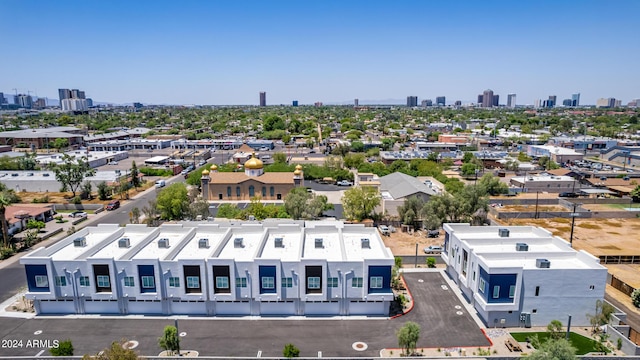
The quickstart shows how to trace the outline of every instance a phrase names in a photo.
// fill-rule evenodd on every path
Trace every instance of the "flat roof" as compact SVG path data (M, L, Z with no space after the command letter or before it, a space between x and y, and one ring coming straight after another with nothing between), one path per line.
M326 228L320 226L312 229L308 229L305 233L303 255L303 259L325 259L328 261L340 261L343 259L342 252L338 230L337 228ZM321 246L316 247L316 239L321 239Z
M78 235L72 239L80 238L84 237L86 242L86 246L78 247L74 246L73 240L50 256L52 260L73 260L77 258L85 252L104 240L113 234L113 232L107 232L99 231L91 232L91 228L86 235Z
M149 232L131 231L126 231L125 227L125 231L122 235L94 254L89 257L94 258L112 258L117 260L130 250L149 236ZM128 238L130 247L125 247L123 248L119 247L119 241L124 238Z
M226 233L226 229L198 228L195 234L171 260L194 259L205 259L211 257L216 248L220 245ZM200 239L207 239L208 246L204 247L200 247Z
M586 262L577 257L575 252L564 255L566 256L551 254L545 254L545 256L531 256L516 258L512 258L496 257L500 254L485 254L478 256L485 261L485 263L491 267L519 267L526 270L539 269L536 265L537 259L543 258L550 261L550 265L549 269L555 270L582 269L604 269L603 266L595 262Z
M356 231L349 231L344 228L342 234L346 257L348 261L386 258L384 246L382 241L376 228L363 228ZM368 247L363 246L363 239L368 239Z
M241 261L248 261L252 260L259 246L264 233L262 226L251 228L252 227L233 228L230 235L231 235L218 257L221 258L233 259ZM240 242L236 246L236 238Z
M270 230L260 257L264 259L280 259L283 261L295 261L300 260L300 255L303 241L300 229L302 228L296 227L294 231L278 228ZM282 245L281 247L276 247L276 240L277 238L281 239Z
M158 259L163 260L168 254L171 251L183 240L187 233L178 231L170 231L173 229L167 229L167 231L162 231L151 241L134 255L131 259ZM158 246L159 239L168 239L170 245L166 248L162 248Z

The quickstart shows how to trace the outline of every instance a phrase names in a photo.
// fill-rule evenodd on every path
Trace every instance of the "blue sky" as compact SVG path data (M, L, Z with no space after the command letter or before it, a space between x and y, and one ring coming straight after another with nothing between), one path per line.
M267 91L267 104L290 104L293 99L302 103L397 99L416 94L420 100L445 94L448 103L456 100L473 101L486 87L494 90L505 104L507 93L516 93L518 104L532 104L535 99L556 95L560 101L578 90L583 104L594 104L599 97L616 97L625 103L640 96L640 82L638 37L640 33L640 1L556 1L374 1L72 1L1 0L0 5L0 91L11 94L13 88L57 99L57 88L78 88L97 101L121 103L132 102L178 104L257 104L259 91Z

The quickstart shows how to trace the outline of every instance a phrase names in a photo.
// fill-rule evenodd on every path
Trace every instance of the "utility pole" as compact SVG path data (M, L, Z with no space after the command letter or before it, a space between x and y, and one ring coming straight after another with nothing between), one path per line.
M579 216L579 213L576 213L576 207L582 204L573 203L573 211L570 215L572 218L571 228L570 239L570 247L572 247L573 236L574 232L575 218Z
M536 191L536 197L535 210L535 214L534 219L538 219L538 203L539 195L539 191Z

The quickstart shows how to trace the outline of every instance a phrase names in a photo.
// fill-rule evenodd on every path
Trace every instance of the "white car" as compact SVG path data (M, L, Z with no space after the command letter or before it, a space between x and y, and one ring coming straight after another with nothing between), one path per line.
M339 186L352 186L353 184L353 183L347 180L340 180L342 181L338 181L337 184Z
M432 245L425 248L424 247L424 252L427 254L440 254L443 250L442 246Z
M87 213L82 211L75 211L71 213L70 212L69 217L75 218L79 218L86 217L87 215Z

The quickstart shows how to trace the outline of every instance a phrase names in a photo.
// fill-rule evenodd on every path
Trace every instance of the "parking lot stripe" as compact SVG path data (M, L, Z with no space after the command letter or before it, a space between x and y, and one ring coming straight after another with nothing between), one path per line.
M262 354L262 350L259 350L257 354L257 357L260 358Z

